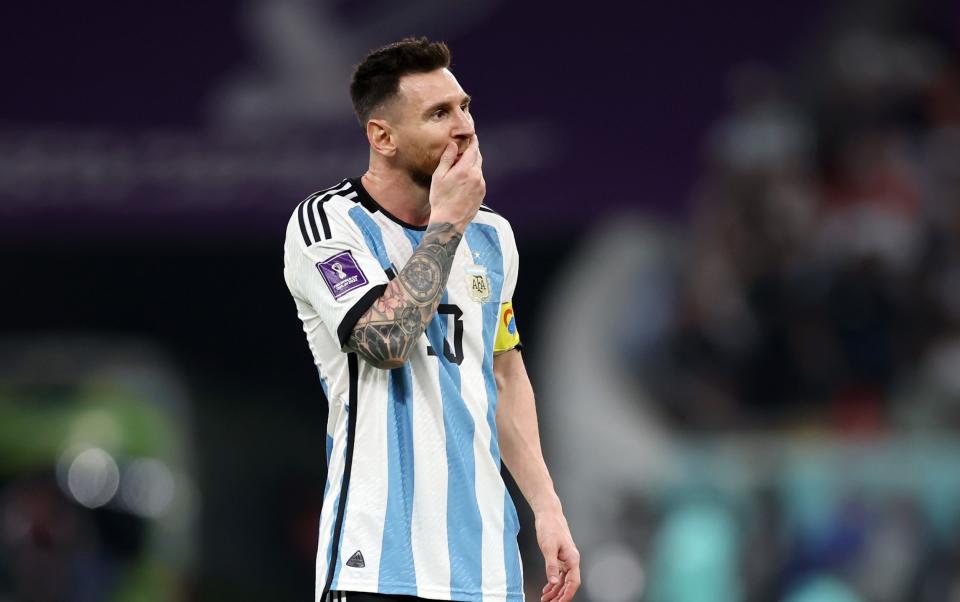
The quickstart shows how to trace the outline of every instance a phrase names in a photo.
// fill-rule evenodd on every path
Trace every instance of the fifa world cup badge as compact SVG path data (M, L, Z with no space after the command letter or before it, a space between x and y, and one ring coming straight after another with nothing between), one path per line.
M484 266L476 265L471 265L466 268L466 284L469 295L472 300L479 303L484 303L490 300L491 290L487 270Z

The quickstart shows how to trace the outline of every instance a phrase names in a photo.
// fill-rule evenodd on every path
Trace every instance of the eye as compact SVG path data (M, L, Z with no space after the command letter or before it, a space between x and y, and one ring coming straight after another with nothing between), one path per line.
M447 115L447 111L448 110L440 108L442 109L437 109L432 115L433 118L437 119L441 119Z

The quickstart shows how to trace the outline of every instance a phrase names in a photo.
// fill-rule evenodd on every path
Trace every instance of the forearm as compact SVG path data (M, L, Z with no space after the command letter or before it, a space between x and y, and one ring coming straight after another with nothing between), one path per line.
M499 391L496 418L500 447L501 457L534 513L561 511L560 501L555 492L554 485L546 465L542 452L533 390L517 351L509 351L505 354L516 354L515 358L504 362L507 366L498 372L497 381Z
M435 313L448 280L454 256L463 234L452 224L444 222L429 225L420 244L396 278L389 282L384 292L358 320L347 343L347 347L375 366L386 369L398 367L402 365Z

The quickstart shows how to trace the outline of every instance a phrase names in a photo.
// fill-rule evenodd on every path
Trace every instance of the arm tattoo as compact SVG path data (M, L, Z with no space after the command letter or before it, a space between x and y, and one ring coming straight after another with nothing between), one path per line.
M396 278L388 284L384 292L358 321L346 346L377 367L386 368L398 366L402 364L432 318L437 308L446 285L457 248L462 236L449 222L430 225L415 252Z

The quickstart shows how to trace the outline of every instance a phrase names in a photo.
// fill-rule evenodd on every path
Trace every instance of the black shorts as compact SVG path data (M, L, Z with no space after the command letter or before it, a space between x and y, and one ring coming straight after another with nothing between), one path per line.
M328 596L329 602L437 602L414 596L404 595L384 594L363 592L343 591L331 591Z

